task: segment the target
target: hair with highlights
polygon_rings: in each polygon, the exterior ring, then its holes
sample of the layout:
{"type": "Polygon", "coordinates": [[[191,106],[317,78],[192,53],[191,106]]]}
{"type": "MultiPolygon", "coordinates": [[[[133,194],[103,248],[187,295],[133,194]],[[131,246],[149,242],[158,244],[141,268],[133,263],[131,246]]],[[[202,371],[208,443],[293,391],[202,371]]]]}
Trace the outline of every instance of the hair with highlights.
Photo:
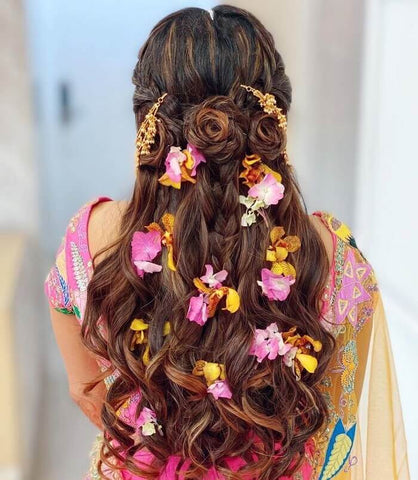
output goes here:
{"type": "Polygon", "coordinates": [[[293,169],[285,161],[286,134],[278,125],[277,118],[263,111],[255,97],[239,85],[245,84],[274,95],[278,105],[286,115],[291,104],[291,86],[281,57],[270,34],[257,18],[245,10],[226,5],[214,7],[214,20],[205,9],[188,8],[177,11],[159,21],[140,50],[133,74],[135,89],[133,104],[137,129],[150,108],[163,93],[168,93],[158,111],[157,136],[149,154],[142,156],[132,196],[123,217],[118,238],[108,247],[109,253],[96,267],[88,289],[87,305],[82,331],[83,341],[90,350],[110,361],[121,373],[108,390],[102,414],[105,431],[105,443],[100,456],[104,462],[112,455],[121,458],[121,451],[110,444],[112,438],[117,440],[127,456],[124,467],[134,474],[156,479],[169,455],[175,454],[191,461],[185,476],[194,479],[202,478],[212,465],[227,478],[242,478],[243,471],[260,479],[274,479],[294,473],[303,459],[305,443],[322,427],[327,414],[327,407],[318,387],[334,349],[333,337],[320,325],[320,300],[329,270],[329,262],[323,242],[310,220],[293,169]],[[321,341],[323,345],[314,374],[303,373],[300,382],[280,359],[259,361],[248,353],[256,328],[265,328],[274,321],[283,332],[296,325],[301,332],[321,341]],[[265,164],[281,174],[285,190],[284,199],[266,209],[266,218],[247,228],[241,226],[242,207],[238,197],[248,191],[239,178],[245,154],[259,154],[265,164]],[[269,231],[276,225],[283,226],[287,234],[301,238],[301,250],[289,256],[298,274],[286,301],[268,301],[257,284],[269,243],[269,231]],[[166,211],[175,215],[173,252],[177,271],[167,269],[166,249],[162,254],[163,272],[139,278],[132,265],[130,244],[133,234],[152,222],[158,222],[166,211]],[[226,269],[229,273],[226,283],[239,292],[241,308],[234,314],[220,309],[203,327],[186,319],[190,297],[196,293],[192,278],[201,276],[207,263],[212,264],[215,271],[226,269]],[[165,170],[164,161],[171,145],[185,146],[187,142],[194,144],[206,157],[207,162],[198,166],[195,184],[184,182],[179,190],[161,185],[158,180],[165,170]],[[143,393],[139,407],[153,408],[165,434],[144,436],[136,446],[130,436],[133,430],[114,413],[127,398],[138,389],[143,393]],[[225,364],[233,398],[215,400],[192,370],[198,358],[225,364]],[[132,319],[147,318],[150,363],[146,368],[141,360],[145,344],[130,351],[132,319]],[[155,454],[155,462],[148,466],[136,464],[133,458],[136,451],[145,448],[155,454]],[[223,459],[241,455],[246,461],[245,469],[233,473],[223,459]],[[99,316],[103,318],[107,334],[105,340],[98,325],[99,316]],[[163,325],[168,320],[171,325],[171,334],[163,336],[163,325]],[[280,455],[274,450],[277,441],[281,446],[280,455]]]}

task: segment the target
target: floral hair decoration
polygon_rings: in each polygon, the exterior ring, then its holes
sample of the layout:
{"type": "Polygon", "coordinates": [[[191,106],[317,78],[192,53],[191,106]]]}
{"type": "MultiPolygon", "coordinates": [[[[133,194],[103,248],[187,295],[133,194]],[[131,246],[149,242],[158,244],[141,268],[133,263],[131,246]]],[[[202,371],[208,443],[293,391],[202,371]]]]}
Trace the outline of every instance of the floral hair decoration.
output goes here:
{"type": "Polygon", "coordinates": [[[232,313],[236,312],[239,308],[240,302],[240,297],[236,290],[222,285],[228,274],[226,270],[214,273],[212,264],[205,264],[206,274],[199,278],[194,278],[193,283],[200,292],[198,296],[194,296],[190,298],[188,311],[186,316],[189,320],[197,323],[202,326],[206,323],[207,319],[214,316],[217,307],[222,298],[226,296],[226,305],[222,310],[227,310],[232,313]]]}
{"type": "Polygon", "coordinates": [[[134,232],[131,243],[131,248],[132,252],[131,257],[137,273],[142,279],[145,273],[153,273],[162,271],[162,265],[157,264],[152,262],[161,251],[162,245],[166,247],[168,251],[167,262],[169,268],[174,271],[176,270],[173,258],[173,240],[174,218],[173,214],[165,213],[161,219],[164,229],[160,227],[159,223],[154,222],[146,226],[147,232],[138,231],[134,232]]]}
{"type": "Polygon", "coordinates": [[[273,204],[277,204],[284,196],[284,187],[281,182],[282,178],[280,174],[270,168],[261,161],[261,157],[256,154],[251,155],[246,155],[242,162],[244,170],[239,177],[244,179],[243,184],[249,187],[248,196],[240,195],[240,203],[246,207],[246,212],[242,215],[241,226],[250,226],[256,222],[256,214],[263,214],[262,210],[273,204]]]}
{"type": "MultiPolygon", "coordinates": [[[[134,331],[131,341],[130,347],[130,351],[134,350],[136,345],[146,344],[146,346],[142,356],[142,360],[145,366],[148,366],[150,362],[149,353],[149,346],[148,342],[147,333],[150,325],[140,318],[136,318],[131,322],[130,329],[134,331]]],[[[163,338],[171,333],[171,329],[170,322],[166,321],[163,327],[163,338]]]]}
{"type": "Polygon", "coordinates": [[[220,398],[226,398],[230,399],[232,397],[232,393],[227,380],[226,381],[225,365],[223,364],[208,362],[204,360],[198,360],[195,364],[192,374],[198,376],[204,376],[207,384],[207,392],[212,394],[216,400],[220,398]]]}
{"type": "Polygon", "coordinates": [[[163,435],[162,426],[158,423],[156,415],[154,411],[147,407],[143,407],[138,417],[136,419],[136,414],[139,403],[141,399],[141,395],[140,392],[136,392],[126,400],[124,404],[117,410],[116,414],[122,421],[135,428],[135,431],[131,437],[135,442],[135,444],[139,443],[141,435],[144,436],[151,436],[157,432],[161,435],[163,435]]]}
{"type": "Polygon", "coordinates": [[[284,228],[280,226],[275,226],[270,233],[270,244],[266,252],[266,261],[271,262],[271,269],[263,268],[261,271],[261,281],[257,281],[258,285],[262,287],[262,293],[267,296],[269,300],[277,300],[282,301],[286,299],[290,292],[290,286],[295,283],[296,271],[293,265],[287,261],[288,254],[297,251],[300,247],[301,243],[298,236],[285,236],[284,228]]]}
{"type": "Polygon", "coordinates": [[[163,185],[167,186],[171,186],[177,189],[181,189],[181,183],[187,181],[193,183],[197,182],[195,179],[197,166],[201,163],[206,163],[206,160],[202,153],[192,144],[188,143],[185,149],[181,150],[181,147],[175,146],[171,147],[165,161],[166,172],[159,178],[159,182],[163,185]]]}
{"type": "Polygon", "coordinates": [[[319,340],[315,340],[311,337],[307,335],[302,336],[296,333],[297,327],[292,327],[288,332],[279,332],[278,325],[274,322],[264,329],[256,329],[253,341],[249,351],[249,355],[255,355],[260,364],[266,357],[270,360],[274,360],[279,356],[283,357],[283,361],[286,366],[291,368],[297,380],[300,380],[303,369],[311,373],[315,373],[318,363],[317,359],[311,352],[319,352],[322,348],[322,344],[319,340]]]}

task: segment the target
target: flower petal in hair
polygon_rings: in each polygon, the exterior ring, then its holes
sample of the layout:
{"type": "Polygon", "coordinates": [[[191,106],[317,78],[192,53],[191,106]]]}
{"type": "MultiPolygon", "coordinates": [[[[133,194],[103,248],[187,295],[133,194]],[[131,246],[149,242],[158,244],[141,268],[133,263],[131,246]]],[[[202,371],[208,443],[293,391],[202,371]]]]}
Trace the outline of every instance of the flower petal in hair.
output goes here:
{"type": "Polygon", "coordinates": [[[152,262],[156,256],[161,252],[161,234],[156,230],[151,230],[147,232],[142,232],[140,231],[134,232],[131,243],[131,255],[132,261],[135,266],[137,273],[142,279],[145,273],[153,273],[162,271],[162,266],[152,262]]]}
{"type": "Polygon", "coordinates": [[[243,183],[249,187],[248,196],[240,195],[240,203],[246,207],[246,212],[242,215],[241,222],[241,226],[250,226],[256,222],[256,215],[259,214],[263,216],[263,210],[267,208],[271,205],[275,205],[283,198],[285,188],[281,182],[282,176],[270,168],[262,162],[259,155],[246,155],[242,163],[244,167],[244,171],[240,174],[240,178],[244,179],[243,183]]]}
{"type": "Polygon", "coordinates": [[[198,165],[206,160],[202,153],[193,145],[188,143],[185,150],[180,147],[176,146],[171,147],[165,161],[166,172],[159,178],[159,182],[163,185],[173,187],[177,189],[181,189],[181,183],[187,181],[195,183],[196,170],[198,165]]]}
{"type": "Polygon", "coordinates": [[[284,194],[284,186],[275,179],[273,175],[267,174],[261,181],[250,188],[248,192],[248,196],[257,200],[264,203],[265,207],[271,205],[276,204],[283,198],[284,194]]]}
{"type": "Polygon", "coordinates": [[[213,266],[209,264],[205,265],[206,272],[204,276],[200,277],[201,280],[205,283],[211,288],[218,288],[222,286],[222,283],[226,278],[228,274],[229,273],[225,270],[220,271],[215,274],[213,272],[213,266]]]}
{"type": "Polygon", "coordinates": [[[121,407],[117,410],[116,414],[122,421],[136,429],[132,437],[138,444],[141,436],[149,436],[154,434],[158,431],[162,436],[162,426],[158,423],[156,415],[154,411],[147,407],[143,407],[138,417],[136,417],[137,408],[141,399],[141,393],[138,391],[129,397],[121,407]]]}
{"type": "Polygon", "coordinates": [[[288,296],[290,292],[290,286],[295,283],[295,278],[290,275],[286,276],[282,275],[278,275],[273,272],[267,268],[263,268],[261,271],[261,281],[257,281],[257,283],[262,289],[262,293],[267,296],[269,300],[275,300],[284,301],[288,296]]]}
{"type": "Polygon", "coordinates": [[[220,398],[232,398],[232,393],[226,378],[225,366],[226,365],[212,362],[208,362],[204,360],[198,360],[191,374],[198,376],[204,376],[207,384],[207,392],[212,394],[216,400],[220,398]]]}
{"type": "Polygon", "coordinates": [[[205,265],[206,273],[202,277],[193,279],[194,286],[199,290],[199,295],[190,298],[188,310],[186,318],[202,326],[206,323],[207,319],[214,316],[217,307],[222,298],[226,296],[226,303],[223,310],[227,310],[232,313],[236,312],[239,308],[240,304],[240,298],[237,291],[229,287],[223,286],[222,283],[226,278],[229,273],[225,270],[215,273],[211,264],[205,265]]]}
{"type": "Polygon", "coordinates": [[[302,336],[296,333],[296,327],[292,327],[288,332],[279,332],[277,324],[273,322],[265,329],[256,329],[249,353],[256,356],[258,362],[262,362],[266,357],[272,361],[279,356],[283,357],[283,364],[291,368],[297,380],[300,380],[303,368],[309,373],[314,373],[318,365],[318,360],[312,353],[317,353],[321,351],[322,347],[322,343],[307,335],[302,336]]]}
{"type": "Polygon", "coordinates": [[[316,357],[311,354],[314,352],[319,353],[322,349],[322,344],[319,340],[315,340],[311,337],[307,335],[302,336],[296,333],[296,327],[292,327],[288,332],[283,332],[282,336],[286,344],[293,346],[284,357],[284,364],[291,367],[297,379],[300,380],[302,370],[304,369],[310,373],[315,373],[318,364],[318,361],[316,357]]]}
{"type": "MultiPolygon", "coordinates": [[[[129,347],[132,352],[137,345],[146,344],[142,357],[142,361],[146,367],[150,364],[149,350],[149,346],[148,342],[147,333],[149,326],[143,319],[139,318],[135,318],[131,323],[130,328],[134,333],[129,347]]],[[[170,322],[166,321],[163,327],[163,338],[171,333],[171,327],[170,322]]]]}
{"type": "Polygon", "coordinates": [[[256,329],[252,345],[251,345],[249,353],[256,356],[259,363],[266,357],[271,360],[275,359],[278,355],[283,356],[287,354],[292,347],[288,344],[285,344],[281,334],[278,329],[277,324],[273,322],[265,329],[256,329]]]}
{"type": "Polygon", "coordinates": [[[300,248],[301,244],[300,238],[294,235],[290,236],[285,236],[285,230],[280,226],[275,226],[270,233],[270,244],[266,253],[266,260],[272,262],[271,271],[276,274],[291,275],[296,278],[296,271],[292,264],[286,261],[289,253],[294,253],[300,248]]]}

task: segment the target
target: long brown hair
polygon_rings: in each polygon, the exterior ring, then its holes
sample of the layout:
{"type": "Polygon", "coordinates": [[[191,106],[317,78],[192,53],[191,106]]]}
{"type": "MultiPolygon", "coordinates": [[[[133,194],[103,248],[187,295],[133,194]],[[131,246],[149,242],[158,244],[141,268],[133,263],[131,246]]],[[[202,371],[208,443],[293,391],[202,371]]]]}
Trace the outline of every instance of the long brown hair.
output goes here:
{"type": "Polygon", "coordinates": [[[287,114],[291,101],[291,86],[281,57],[275,48],[272,36],[252,14],[236,7],[221,5],[215,7],[213,21],[207,11],[199,8],[186,8],[168,15],[157,24],[140,50],[133,76],[135,90],[133,101],[137,128],[151,107],[164,92],[168,93],[159,109],[156,140],[149,155],[142,156],[132,196],[122,220],[118,239],[109,247],[109,254],[96,267],[88,289],[87,306],[82,330],[83,340],[89,349],[110,361],[121,372],[108,391],[102,414],[105,431],[105,444],[101,451],[102,461],[113,455],[122,460],[126,455],[125,467],[135,474],[156,479],[169,455],[175,454],[191,461],[186,473],[189,478],[203,478],[206,471],[213,465],[228,478],[242,478],[241,474],[228,470],[223,458],[241,455],[246,461],[246,471],[260,479],[273,479],[293,473],[303,460],[305,442],[323,425],[328,410],[318,387],[334,348],[333,338],[320,324],[320,298],[329,272],[329,261],[322,240],[311,223],[292,167],[285,163],[286,135],[275,118],[262,110],[256,98],[239,85],[246,84],[274,95],[278,106],[287,114]],[[323,345],[314,374],[303,373],[300,382],[279,359],[259,362],[248,352],[256,328],[265,328],[274,321],[284,331],[295,325],[303,333],[321,341],[323,345]],[[239,178],[244,154],[259,154],[267,165],[280,173],[285,187],[284,199],[267,210],[266,218],[247,228],[240,226],[243,209],[238,197],[248,191],[239,178]],[[257,284],[269,242],[269,232],[274,225],[282,226],[287,234],[300,236],[302,248],[290,256],[297,273],[296,282],[284,302],[268,301],[257,284]],[[133,269],[130,244],[133,234],[152,222],[159,222],[166,211],[175,215],[174,246],[175,273],[167,268],[166,251],[162,254],[163,272],[140,278],[133,269]],[[203,327],[186,319],[189,300],[196,292],[192,279],[203,275],[206,262],[229,272],[227,284],[238,291],[241,298],[241,308],[233,314],[220,309],[203,327]],[[194,144],[206,157],[207,163],[199,165],[195,184],[183,183],[180,190],[161,185],[157,180],[164,172],[164,160],[171,145],[185,147],[187,142],[194,144]],[[145,406],[154,410],[165,435],[144,436],[136,446],[130,436],[134,431],[114,413],[124,401],[138,389],[143,393],[138,410],[145,406]],[[191,373],[198,359],[224,363],[233,397],[216,400],[208,394],[202,380],[191,373]],[[150,364],[146,367],[141,360],[145,345],[129,350],[132,337],[131,322],[137,317],[145,318],[149,325],[150,364]],[[156,456],[151,466],[136,465],[132,455],[144,447],[156,456]],[[97,324],[99,316],[104,319],[107,335],[105,340],[97,324]],[[163,337],[163,325],[168,320],[171,325],[171,334],[163,337]],[[274,458],[276,441],[281,443],[279,457],[274,458]],[[120,443],[120,449],[110,445],[112,437],[120,443]],[[249,434],[257,436],[263,442],[256,445],[249,434]]]}

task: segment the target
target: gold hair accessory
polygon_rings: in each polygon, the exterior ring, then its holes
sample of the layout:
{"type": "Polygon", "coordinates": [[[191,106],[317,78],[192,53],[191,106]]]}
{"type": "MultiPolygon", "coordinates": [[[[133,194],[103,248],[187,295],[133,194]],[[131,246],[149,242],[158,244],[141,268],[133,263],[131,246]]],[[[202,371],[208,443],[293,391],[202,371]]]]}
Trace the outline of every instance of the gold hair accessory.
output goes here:
{"type": "Polygon", "coordinates": [[[259,99],[258,101],[260,105],[266,113],[270,114],[274,114],[277,118],[279,122],[279,127],[284,129],[285,133],[287,130],[287,120],[286,115],[282,113],[282,109],[278,107],[277,108],[275,96],[269,93],[264,94],[258,90],[250,86],[241,84],[240,86],[250,92],[259,99]]]}
{"type": "Polygon", "coordinates": [[[165,97],[168,93],[163,93],[153,105],[146,115],[138,130],[136,138],[136,167],[138,167],[140,163],[139,159],[141,155],[150,154],[150,147],[155,141],[155,136],[157,131],[156,126],[156,122],[161,120],[156,118],[156,114],[165,97]]]}

